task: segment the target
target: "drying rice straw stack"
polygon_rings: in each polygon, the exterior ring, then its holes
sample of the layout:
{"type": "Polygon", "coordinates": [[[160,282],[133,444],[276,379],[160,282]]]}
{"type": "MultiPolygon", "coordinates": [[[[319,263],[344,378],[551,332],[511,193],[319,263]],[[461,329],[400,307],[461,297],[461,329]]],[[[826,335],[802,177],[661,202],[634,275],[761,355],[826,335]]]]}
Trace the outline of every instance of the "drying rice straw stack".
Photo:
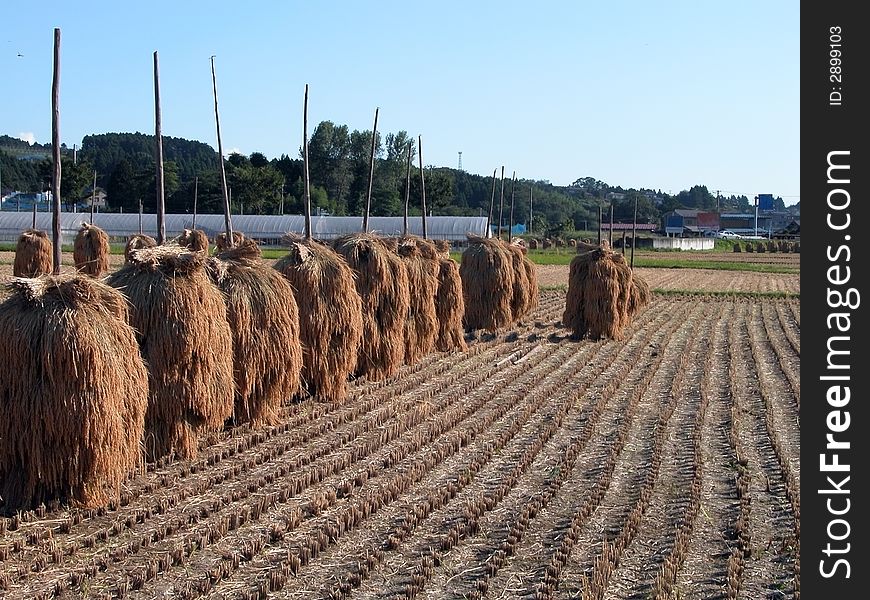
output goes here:
{"type": "Polygon", "coordinates": [[[81,227],[76,236],[74,243],[74,261],[77,271],[95,277],[100,277],[109,270],[109,244],[108,235],[100,228],[88,223],[82,223],[81,227]]]}
{"type": "Polygon", "coordinates": [[[208,253],[209,249],[209,242],[208,237],[204,231],[195,229],[184,229],[183,231],[176,240],[178,245],[191,251],[208,253]]]}
{"type": "Polygon", "coordinates": [[[406,235],[398,242],[399,254],[407,269],[410,294],[410,306],[405,323],[404,333],[405,363],[411,365],[417,363],[434,349],[439,329],[435,302],[438,289],[438,278],[439,266],[434,245],[425,240],[406,235]]]}
{"type": "Polygon", "coordinates": [[[144,248],[152,248],[157,245],[155,239],[145,234],[133,234],[128,237],[125,248],[125,262],[131,262],[132,255],[132,251],[144,248]]]}
{"type": "Polygon", "coordinates": [[[90,277],[77,275],[13,280],[8,284],[10,294],[0,305],[0,365],[0,495],[5,510],[16,510],[56,498],[83,507],[97,507],[119,499],[120,483],[142,463],[141,447],[147,401],[147,372],[132,328],[127,323],[128,302],[118,291],[90,277]]]}
{"type": "Polygon", "coordinates": [[[16,246],[13,268],[13,275],[17,277],[34,277],[52,272],[53,263],[52,254],[52,243],[44,231],[33,229],[27,229],[19,236],[16,246]]]}
{"type": "Polygon", "coordinates": [[[597,340],[602,338],[621,339],[622,330],[630,321],[632,315],[629,306],[629,300],[632,284],[632,274],[623,256],[610,250],[607,244],[590,250],[583,246],[583,252],[572,259],[569,275],[569,284],[563,322],[578,337],[588,336],[590,339],[597,340]]]}
{"type": "Polygon", "coordinates": [[[435,303],[439,329],[435,346],[438,351],[451,351],[456,350],[465,351],[467,347],[464,336],[462,322],[465,310],[459,264],[449,256],[450,245],[446,240],[436,240],[435,245],[438,252],[438,290],[435,303]],[[438,244],[443,241],[447,243],[438,244]]]}
{"type": "Polygon", "coordinates": [[[468,248],[463,252],[460,267],[465,308],[464,323],[467,329],[481,329],[493,332],[509,327],[512,322],[511,304],[513,297],[513,274],[512,259],[500,240],[485,238],[468,234],[468,248]]]}
{"type": "Polygon", "coordinates": [[[511,303],[511,311],[513,321],[518,321],[528,314],[531,301],[531,295],[526,267],[523,262],[524,255],[521,247],[513,242],[505,242],[504,247],[509,254],[513,273],[513,281],[511,303]]]}
{"type": "Polygon", "coordinates": [[[287,278],[293,288],[299,312],[300,335],[303,351],[302,379],[309,392],[324,401],[338,401],[347,396],[346,381],[355,371],[363,332],[362,303],[355,287],[353,273],[343,259],[332,249],[317,242],[291,237],[284,240],[289,247],[289,253],[274,264],[274,268],[287,278]]]}
{"type": "Polygon", "coordinates": [[[405,357],[405,324],[408,317],[410,304],[408,272],[401,259],[394,253],[387,249],[380,239],[372,234],[360,233],[343,236],[335,241],[334,249],[342,257],[353,272],[355,287],[361,301],[363,332],[355,374],[377,380],[392,376],[399,370],[405,357]]]}
{"type": "Polygon", "coordinates": [[[137,333],[140,349],[149,371],[149,400],[146,418],[146,449],[152,458],[173,454],[182,458],[193,458],[197,455],[199,435],[209,432],[218,431],[233,414],[233,337],[227,318],[227,308],[220,290],[212,284],[205,270],[205,253],[189,251],[175,243],[132,251],[131,262],[108,277],[109,284],[122,291],[131,302],[130,321],[137,333]]]}
{"type": "Polygon", "coordinates": [[[262,262],[260,250],[255,241],[246,238],[237,246],[222,251],[207,260],[207,268],[210,276],[223,293],[227,308],[227,318],[233,333],[233,362],[235,385],[234,420],[236,424],[251,422],[256,426],[277,424],[281,403],[295,397],[300,390],[300,376],[302,364],[302,348],[300,343],[298,310],[291,286],[282,275],[262,262]]]}

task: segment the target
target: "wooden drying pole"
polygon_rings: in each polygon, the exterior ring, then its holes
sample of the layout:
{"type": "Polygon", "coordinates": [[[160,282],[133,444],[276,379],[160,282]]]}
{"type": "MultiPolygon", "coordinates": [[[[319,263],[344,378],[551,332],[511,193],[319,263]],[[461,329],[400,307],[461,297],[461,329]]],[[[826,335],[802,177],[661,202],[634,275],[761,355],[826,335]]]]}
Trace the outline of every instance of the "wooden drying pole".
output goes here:
{"type": "Polygon", "coordinates": [[[52,149],[53,165],[51,186],[53,199],[53,275],[59,275],[61,264],[61,244],[62,246],[60,215],[61,207],[61,175],[60,117],[59,101],[60,77],[60,54],[61,32],[60,28],[54,28],[54,56],[52,90],[52,149]]]}
{"type": "Polygon", "coordinates": [[[497,237],[500,241],[501,237],[501,233],[503,217],[504,193],[504,165],[501,168],[501,188],[500,197],[499,216],[499,220],[497,228],[497,237]]]}
{"type": "Polygon", "coordinates": [[[143,227],[142,223],[143,211],[143,204],[141,198],[140,198],[138,203],[139,207],[138,221],[139,235],[143,234],[143,227]]]}
{"type": "Polygon", "coordinates": [[[631,247],[630,262],[630,268],[634,269],[633,268],[634,254],[636,242],[636,234],[637,214],[638,200],[636,195],[635,197],[633,222],[631,247]]]}
{"type": "Polygon", "coordinates": [[[153,51],[154,75],[155,113],[156,161],[156,182],[157,244],[162,245],[165,241],[164,163],[163,156],[162,133],[159,79],[159,68],[158,51],[153,51]]]}
{"type": "Polygon", "coordinates": [[[307,130],[308,128],[308,83],[305,87],[303,114],[303,169],[304,191],[305,225],[305,239],[309,241],[312,239],[311,218],[310,184],[309,171],[309,150],[307,130]]]}
{"type": "Polygon", "coordinates": [[[410,185],[411,177],[412,155],[412,142],[408,141],[408,151],[407,170],[405,188],[404,216],[403,227],[403,235],[408,236],[408,217],[409,207],[410,185]]]}
{"type": "Polygon", "coordinates": [[[90,224],[93,224],[94,211],[95,197],[96,188],[97,172],[98,171],[94,170],[94,177],[93,182],[91,203],[90,210],[90,224]]]}
{"type": "Polygon", "coordinates": [[[608,239],[609,245],[609,249],[613,250],[613,234],[614,212],[614,208],[612,200],[610,206],[610,223],[608,239]]]}
{"type": "Polygon", "coordinates": [[[219,121],[218,102],[214,61],[215,55],[210,56],[213,84],[214,102],[218,149],[220,171],[224,209],[226,237],[227,247],[234,247],[234,239],[231,220],[231,210],[224,163],[219,121]]]}
{"type": "Polygon", "coordinates": [[[515,189],[516,179],[516,175],[515,170],[513,173],[511,189],[511,198],[509,218],[508,235],[508,242],[510,243],[512,240],[512,233],[514,210],[515,189]]]}
{"type": "Polygon", "coordinates": [[[197,207],[198,193],[198,175],[195,179],[194,193],[193,202],[193,206],[192,229],[196,228],[197,207]]]}
{"type": "Polygon", "coordinates": [[[427,211],[426,200],[425,181],[422,154],[422,139],[420,135],[418,135],[418,155],[420,171],[421,191],[422,219],[422,233],[423,239],[427,239],[427,211]]]}
{"type": "Polygon", "coordinates": [[[371,201],[373,181],[373,176],[377,139],[377,131],[378,109],[376,106],[372,135],[372,140],[370,160],[370,166],[367,191],[365,211],[363,221],[363,232],[368,232],[368,224],[371,205],[371,201]]]}
{"type": "Polygon", "coordinates": [[[488,216],[487,220],[486,237],[488,238],[490,235],[491,222],[493,215],[494,208],[495,186],[496,182],[497,168],[493,171],[493,177],[491,191],[491,198],[488,216]]]}
{"type": "Polygon", "coordinates": [[[36,229],[37,212],[37,208],[38,204],[35,200],[33,204],[32,219],[32,229],[36,229]]]}
{"type": "Polygon", "coordinates": [[[600,204],[598,206],[598,225],[597,244],[600,246],[602,242],[602,208],[600,204]]]}
{"type": "Polygon", "coordinates": [[[532,232],[532,228],[533,206],[533,186],[530,185],[529,194],[529,222],[527,230],[529,234],[532,232]]]}

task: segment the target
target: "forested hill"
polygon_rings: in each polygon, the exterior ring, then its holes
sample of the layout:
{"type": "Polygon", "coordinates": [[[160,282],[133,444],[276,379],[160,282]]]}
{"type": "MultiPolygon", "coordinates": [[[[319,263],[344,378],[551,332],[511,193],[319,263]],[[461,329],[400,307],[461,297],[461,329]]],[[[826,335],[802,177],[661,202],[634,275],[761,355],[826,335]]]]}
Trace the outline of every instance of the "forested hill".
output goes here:
{"type": "MultiPolygon", "coordinates": [[[[695,185],[672,196],[655,189],[627,189],[585,176],[564,187],[539,180],[504,180],[504,206],[500,208],[501,180],[493,184],[493,178],[452,168],[429,166],[424,171],[427,209],[438,215],[487,215],[493,202],[493,222],[522,223],[538,231],[588,230],[597,227],[599,207],[607,220],[611,204],[617,222],[631,222],[636,199],[639,223],[659,223],[662,214],[676,208],[749,211],[751,201],[745,196],[715,196],[705,185],[695,185]]],[[[63,144],[61,194],[64,200],[88,198],[95,170],[98,186],[107,192],[108,211],[137,211],[141,200],[145,211],[155,211],[155,136],[141,133],[104,133],[85,136],[74,160],[73,151],[63,144]]],[[[336,215],[361,215],[365,205],[370,167],[371,131],[351,130],[345,125],[324,121],[316,125],[309,142],[312,208],[316,211],[336,215]]],[[[234,153],[224,161],[233,213],[253,214],[301,213],[303,207],[302,160],[285,155],[270,159],[258,151],[246,156],[234,153]]],[[[222,196],[216,149],[203,142],[164,136],[164,193],[168,212],[192,212],[195,197],[199,213],[221,212],[222,196]]],[[[416,166],[416,142],[404,131],[378,134],[371,207],[372,215],[402,215],[404,205],[408,150],[416,166]]],[[[51,179],[51,145],[31,144],[2,134],[0,138],[0,162],[3,192],[47,190],[51,179]]],[[[410,190],[410,214],[420,214],[421,183],[418,170],[414,167],[410,190]]],[[[781,198],[774,198],[776,208],[784,208],[781,198]]]]}
{"type": "MultiPolygon", "coordinates": [[[[119,162],[124,158],[136,170],[153,168],[155,149],[155,135],[142,134],[143,133],[108,133],[88,135],[83,138],[79,158],[89,161],[98,173],[111,173],[119,162]]],[[[164,160],[175,162],[178,174],[182,180],[192,179],[199,173],[217,168],[216,150],[206,143],[168,136],[163,136],[164,160]]]]}

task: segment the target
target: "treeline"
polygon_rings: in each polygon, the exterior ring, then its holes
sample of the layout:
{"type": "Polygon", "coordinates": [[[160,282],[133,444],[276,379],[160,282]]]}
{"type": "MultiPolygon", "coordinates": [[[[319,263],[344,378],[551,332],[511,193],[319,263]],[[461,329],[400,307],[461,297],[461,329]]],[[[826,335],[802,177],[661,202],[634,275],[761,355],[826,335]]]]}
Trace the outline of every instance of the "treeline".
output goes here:
{"type": "MultiPolygon", "coordinates": [[[[506,169],[502,221],[506,227],[511,221],[509,210],[512,195],[514,199],[513,223],[522,223],[536,231],[554,233],[597,228],[599,206],[607,220],[612,203],[615,221],[632,221],[636,199],[639,223],[659,223],[662,214],[677,207],[729,211],[752,211],[752,204],[746,196],[716,196],[701,184],[673,195],[650,189],[623,189],[586,176],[565,187],[519,178],[514,182],[506,169]]],[[[67,202],[71,198],[85,199],[90,193],[95,170],[98,188],[105,189],[109,211],[138,212],[140,200],[146,213],[156,211],[155,136],[141,133],[107,133],[86,136],[74,164],[72,151],[62,146],[63,173],[61,194],[67,202]]],[[[372,138],[371,130],[359,131],[326,120],[316,125],[309,142],[312,210],[335,215],[362,215],[368,188],[372,138]]],[[[303,192],[301,149],[297,149],[297,157],[268,158],[258,151],[249,155],[231,154],[225,161],[232,211],[247,214],[301,213],[303,192]]],[[[166,211],[178,213],[193,212],[195,196],[199,213],[222,212],[222,195],[216,150],[206,143],[167,136],[163,138],[166,211]]],[[[405,131],[377,135],[371,211],[373,215],[401,215],[404,208],[409,155],[412,167],[409,194],[410,214],[420,214],[421,185],[415,140],[405,131]]],[[[499,171],[493,188],[493,177],[472,174],[449,167],[424,167],[427,208],[437,215],[488,215],[494,192],[493,223],[498,221],[502,184],[499,171]]],[[[0,162],[3,190],[42,191],[50,186],[50,147],[34,145],[0,135],[0,162]],[[26,150],[49,152],[49,159],[18,160],[13,153],[26,150]]],[[[781,198],[775,198],[779,208],[785,208],[781,198]]]]}

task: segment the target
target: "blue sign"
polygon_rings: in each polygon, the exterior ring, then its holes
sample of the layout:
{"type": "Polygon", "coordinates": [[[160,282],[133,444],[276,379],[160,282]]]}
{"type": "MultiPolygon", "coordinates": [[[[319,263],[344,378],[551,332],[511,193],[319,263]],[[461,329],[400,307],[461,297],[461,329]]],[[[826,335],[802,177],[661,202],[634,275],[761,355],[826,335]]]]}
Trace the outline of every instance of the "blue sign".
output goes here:
{"type": "Polygon", "coordinates": [[[770,211],[774,210],[774,203],[772,194],[758,194],[758,207],[760,211],[770,211]]]}

